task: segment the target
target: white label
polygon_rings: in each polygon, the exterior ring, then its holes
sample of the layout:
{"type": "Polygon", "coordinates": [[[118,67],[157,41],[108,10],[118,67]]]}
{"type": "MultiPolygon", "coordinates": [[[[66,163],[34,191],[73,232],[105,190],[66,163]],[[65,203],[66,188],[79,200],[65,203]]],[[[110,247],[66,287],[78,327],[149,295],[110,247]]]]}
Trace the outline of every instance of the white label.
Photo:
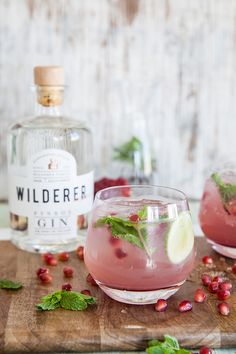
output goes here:
{"type": "Polygon", "coordinates": [[[46,238],[53,235],[63,237],[75,236],[77,232],[77,216],[91,211],[93,200],[93,188],[94,184],[92,171],[83,175],[77,176],[76,167],[76,162],[73,156],[66,151],[54,149],[48,149],[35,155],[28,165],[25,167],[10,166],[9,173],[9,203],[11,213],[18,215],[27,217],[29,234],[46,238]]]}

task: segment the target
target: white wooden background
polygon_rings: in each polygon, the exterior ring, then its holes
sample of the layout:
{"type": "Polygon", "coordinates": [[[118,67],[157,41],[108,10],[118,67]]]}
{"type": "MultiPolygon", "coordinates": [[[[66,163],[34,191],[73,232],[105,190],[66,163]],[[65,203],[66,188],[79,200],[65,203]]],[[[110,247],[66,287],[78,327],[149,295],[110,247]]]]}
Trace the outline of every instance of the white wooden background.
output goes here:
{"type": "Polygon", "coordinates": [[[100,174],[104,174],[109,168],[111,145],[129,135],[130,125],[125,111],[130,99],[121,94],[122,82],[128,80],[131,88],[141,83],[142,89],[131,92],[132,105],[141,110],[146,117],[155,154],[158,164],[158,174],[156,182],[180,188],[187,192],[191,197],[200,197],[204,178],[209,166],[223,159],[232,159],[236,150],[236,0],[0,0],[0,198],[6,197],[6,168],[5,139],[7,126],[19,116],[29,115],[30,111],[27,99],[29,86],[32,82],[32,68],[36,65],[63,65],[66,70],[68,83],[70,87],[68,98],[70,112],[78,117],[86,118],[95,132],[94,143],[96,150],[96,165],[100,167],[100,174]]]}

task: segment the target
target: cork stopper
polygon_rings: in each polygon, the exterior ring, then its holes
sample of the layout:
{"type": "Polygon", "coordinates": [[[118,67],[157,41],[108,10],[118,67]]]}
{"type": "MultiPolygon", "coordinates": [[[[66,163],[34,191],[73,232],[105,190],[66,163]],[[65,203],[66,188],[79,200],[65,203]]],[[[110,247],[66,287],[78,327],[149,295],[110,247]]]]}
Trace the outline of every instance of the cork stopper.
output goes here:
{"type": "Polygon", "coordinates": [[[34,68],[34,81],[36,85],[41,86],[63,86],[64,84],[64,71],[63,67],[59,66],[38,66],[34,68]]]}
{"type": "Polygon", "coordinates": [[[39,104],[46,107],[55,106],[61,105],[63,103],[64,83],[64,71],[63,67],[59,66],[39,66],[34,68],[34,81],[37,86],[37,100],[39,104]]]}

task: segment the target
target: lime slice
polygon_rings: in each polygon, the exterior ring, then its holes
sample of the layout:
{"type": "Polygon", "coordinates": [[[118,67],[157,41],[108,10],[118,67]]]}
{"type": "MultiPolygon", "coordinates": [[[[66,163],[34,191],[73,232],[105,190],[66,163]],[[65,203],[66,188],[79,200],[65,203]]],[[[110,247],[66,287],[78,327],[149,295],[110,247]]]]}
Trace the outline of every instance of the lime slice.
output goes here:
{"type": "Polygon", "coordinates": [[[194,245],[194,237],[191,218],[190,214],[186,211],[187,212],[181,212],[171,226],[166,237],[166,250],[169,260],[174,264],[178,264],[185,260],[192,250],[194,245]]]}

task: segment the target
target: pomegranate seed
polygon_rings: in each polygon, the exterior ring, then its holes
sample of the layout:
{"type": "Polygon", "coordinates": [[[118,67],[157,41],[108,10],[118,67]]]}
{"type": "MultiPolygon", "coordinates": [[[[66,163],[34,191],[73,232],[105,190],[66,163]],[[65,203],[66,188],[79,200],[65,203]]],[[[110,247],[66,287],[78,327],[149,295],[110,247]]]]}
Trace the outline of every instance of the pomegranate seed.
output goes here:
{"type": "Polygon", "coordinates": [[[209,275],[203,274],[201,278],[202,282],[204,286],[208,286],[211,282],[211,277],[209,275]]]}
{"type": "Polygon", "coordinates": [[[236,263],[233,264],[235,265],[233,265],[231,271],[232,269],[232,272],[236,274],[236,263]]]}
{"type": "Polygon", "coordinates": [[[192,303],[190,301],[186,300],[185,300],[181,302],[178,307],[180,312],[184,312],[191,311],[192,309],[192,303]]]}
{"type": "Polygon", "coordinates": [[[115,237],[111,236],[109,239],[110,244],[114,246],[118,246],[121,242],[121,240],[115,237]]]}
{"type": "Polygon", "coordinates": [[[43,258],[47,265],[55,266],[57,265],[57,261],[55,257],[51,253],[47,253],[43,255],[43,258]]]}
{"type": "Polygon", "coordinates": [[[73,273],[74,271],[72,267],[64,267],[63,269],[64,275],[66,278],[70,278],[73,277],[73,273]]]}
{"type": "Polygon", "coordinates": [[[230,309],[228,303],[224,302],[220,303],[217,306],[218,310],[220,314],[226,316],[230,313],[230,309]]]}
{"type": "Polygon", "coordinates": [[[232,288],[232,283],[228,281],[224,282],[220,284],[219,285],[219,289],[224,290],[231,290],[232,288]]]}
{"type": "Polygon", "coordinates": [[[91,294],[90,290],[86,289],[85,289],[81,291],[81,294],[88,295],[86,296],[91,296],[91,294]]]}
{"type": "Polygon", "coordinates": [[[70,256],[68,252],[63,252],[58,255],[58,259],[63,262],[68,261],[70,256]]]}
{"type": "Polygon", "coordinates": [[[202,262],[205,264],[213,264],[213,260],[212,257],[208,256],[204,256],[202,259],[202,262]]]}
{"type": "Polygon", "coordinates": [[[201,349],[200,347],[199,354],[212,354],[212,350],[210,348],[206,347],[202,347],[201,349]]]}
{"type": "Polygon", "coordinates": [[[67,291],[71,291],[72,289],[72,288],[71,284],[67,283],[66,283],[62,285],[62,290],[67,291]]]}
{"type": "Polygon", "coordinates": [[[219,289],[219,285],[218,282],[211,282],[208,287],[209,292],[213,293],[217,293],[218,289],[219,289]]]}
{"type": "Polygon", "coordinates": [[[78,247],[76,252],[78,257],[80,260],[84,260],[84,247],[82,246],[80,246],[78,247]]]}
{"type": "Polygon", "coordinates": [[[57,264],[58,263],[56,258],[52,258],[48,260],[47,264],[51,266],[56,266],[57,264]]]}
{"type": "Polygon", "coordinates": [[[206,300],[206,296],[205,292],[201,289],[197,289],[195,292],[194,297],[194,301],[198,303],[202,303],[206,300]]]}
{"type": "Polygon", "coordinates": [[[155,310],[158,312],[162,312],[166,311],[168,304],[167,306],[167,301],[163,299],[159,299],[155,305],[155,310]]]}
{"type": "Polygon", "coordinates": [[[49,259],[54,258],[53,254],[49,253],[44,253],[46,254],[42,254],[44,255],[42,256],[44,261],[47,263],[49,259]]]}
{"type": "Polygon", "coordinates": [[[136,223],[137,222],[139,221],[139,216],[136,214],[131,215],[129,216],[129,220],[136,223]]]}
{"type": "Polygon", "coordinates": [[[48,274],[49,272],[48,268],[43,268],[42,267],[38,268],[38,270],[36,272],[37,276],[39,277],[40,274],[48,274]]]}
{"type": "Polygon", "coordinates": [[[231,294],[229,290],[218,290],[217,295],[218,300],[222,300],[220,301],[227,300],[230,296],[231,294]]]}
{"type": "Polygon", "coordinates": [[[52,276],[46,273],[43,273],[39,275],[39,279],[40,279],[42,283],[51,283],[52,281],[52,276]]]}
{"type": "Polygon", "coordinates": [[[90,273],[89,273],[86,279],[88,283],[94,286],[98,286],[96,282],[93,277],[92,277],[90,273]]]}
{"type": "Polygon", "coordinates": [[[117,258],[121,259],[126,257],[127,255],[127,253],[120,248],[119,248],[115,250],[115,254],[117,258]]]}
{"type": "Polygon", "coordinates": [[[218,282],[216,283],[220,284],[224,281],[223,280],[220,276],[215,276],[212,280],[212,282],[218,282]]]}

